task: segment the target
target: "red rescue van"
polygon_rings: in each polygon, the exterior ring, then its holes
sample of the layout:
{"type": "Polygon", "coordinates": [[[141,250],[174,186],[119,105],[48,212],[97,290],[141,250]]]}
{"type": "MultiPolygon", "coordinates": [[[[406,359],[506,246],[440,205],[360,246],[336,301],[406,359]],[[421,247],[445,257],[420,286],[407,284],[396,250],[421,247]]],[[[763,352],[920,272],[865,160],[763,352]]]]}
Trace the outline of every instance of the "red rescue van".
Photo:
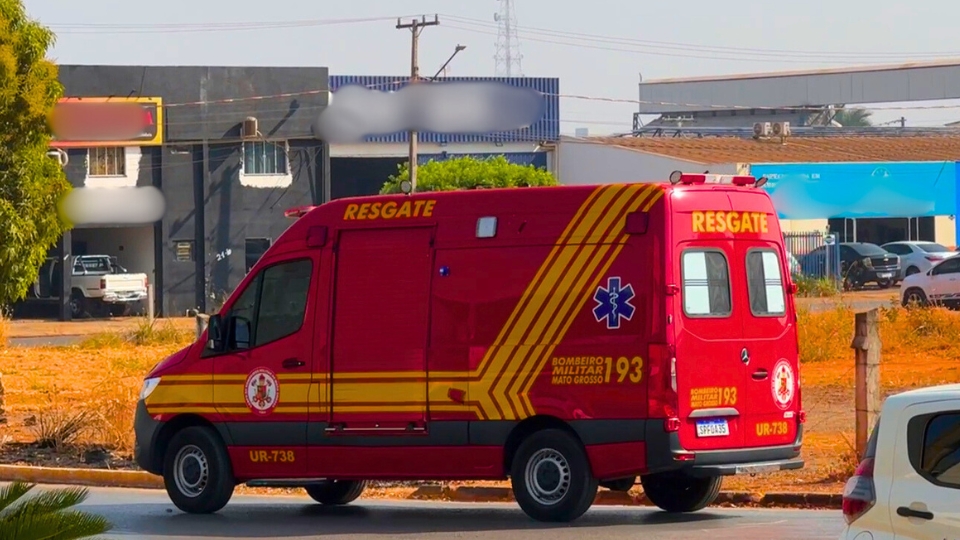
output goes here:
{"type": "Polygon", "coordinates": [[[716,499],[723,475],[764,473],[803,467],[800,455],[803,423],[793,291],[781,230],[771,199],[752,177],[673,174],[670,183],[499,189],[340,199],[303,212],[250,271],[197,342],[160,362],[145,379],[136,414],[136,460],[144,470],[163,476],[169,496],[180,509],[193,513],[212,513],[226,505],[236,485],[300,487],[321,504],[347,504],[359,496],[369,480],[509,480],[521,508],[538,521],[569,521],[590,508],[599,487],[628,491],[638,479],[650,501],[669,512],[696,512],[716,499]]]}

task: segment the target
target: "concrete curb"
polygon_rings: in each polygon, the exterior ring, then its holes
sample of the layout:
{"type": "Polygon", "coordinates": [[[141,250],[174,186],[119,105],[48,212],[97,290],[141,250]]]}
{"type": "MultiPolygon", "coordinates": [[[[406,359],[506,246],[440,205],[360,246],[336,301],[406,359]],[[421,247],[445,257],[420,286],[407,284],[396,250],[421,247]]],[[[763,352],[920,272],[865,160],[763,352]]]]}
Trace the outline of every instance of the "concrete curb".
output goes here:
{"type": "Polygon", "coordinates": [[[164,489],[162,478],[142,471],[95,469],[62,468],[0,465],[0,481],[19,481],[43,484],[58,484],[126,488],[164,489]]]}
{"type": "MultiPolygon", "coordinates": [[[[38,467],[6,465],[0,465],[0,482],[20,481],[42,484],[58,484],[121,488],[164,489],[162,478],[143,471],[38,467]]],[[[791,507],[841,509],[842,498],[841,494],[818,493],[777,493],[721,492],[713,506],[736,506],[791,507]]],[[[511,489],[504,487],[424,485],[418,488],[406,498],[414,500],[465,502],[511,502],[515,500],[511,489]]],[[[600,490],[593,504],[611,506],[653,506],[642,493],[630,493],[600,490]]]]}
{"type": "MultiPolygon", "coordinates": [[[[817,493],[772,493],[764,494],[744,492],[721,492],[713,506],[739,506],[823,508],[832,509],[840,509],[842,504],[841,494],[817,493]]],[[[512,491],[508,488],[494,487],[482,487],[427,485],[418,488],[407,498],[421,500],[440,500],[456,502],[514,502],[512,491]]],[[[600,505],[629,506],[652,506],[651,502],[641,493],[630,493],[600,490],[593,504],[600,505]]]]}

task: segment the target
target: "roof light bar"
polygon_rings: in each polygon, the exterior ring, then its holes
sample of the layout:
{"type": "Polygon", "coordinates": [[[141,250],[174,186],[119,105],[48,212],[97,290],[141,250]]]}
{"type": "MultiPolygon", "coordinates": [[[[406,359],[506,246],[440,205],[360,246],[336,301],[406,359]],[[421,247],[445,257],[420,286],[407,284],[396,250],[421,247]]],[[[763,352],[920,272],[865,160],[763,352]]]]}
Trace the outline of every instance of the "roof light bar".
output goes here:
{"type": "Polygon", "coordinates": [[[294,219],[298,219],[302,217],[317,207],[313,206],[301,206],[299,207],[292,208],[284,212],[285,217],[294,219]]]}
{"type": "MultiPolygon", "coordinates": [[[[746,186],[763,185],[755,177],[747,175],[698,174],[688,174],[678,171],[674,171],[670,176],[670,183],[675,184],[680,183],[688,185],[713,184],[746,186]]],[[[762,182],[765,183],[765,177],[762,182]]]]}

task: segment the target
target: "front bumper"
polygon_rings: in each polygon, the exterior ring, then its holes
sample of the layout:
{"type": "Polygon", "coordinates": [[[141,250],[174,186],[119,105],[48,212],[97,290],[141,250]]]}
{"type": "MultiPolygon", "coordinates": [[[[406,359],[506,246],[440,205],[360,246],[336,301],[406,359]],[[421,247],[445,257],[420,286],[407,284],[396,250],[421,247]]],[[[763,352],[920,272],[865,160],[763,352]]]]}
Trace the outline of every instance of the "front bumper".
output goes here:
{"type": "Polygon", "coordinates": [[[137,404],[134,422],[135,441],[134,450],[134,460],[140,468],[153,474],[162,475],[162,457],[156,453],[156,442],[162,423],[152,418],[149,414],[143,400],[139,400],[137,404]]]}
{"type": "Polygon", "coordinates": [[[721,476],[743,474],[765,474],[785,470],[795,470],[804,467],[804,461],[799,457],[803,434],[803,424],[798,425],[795,441],[789,445],[713,451],[687,451],[681,447],[678,433],[665,431],[662,423],[650,421],[647,425],[647,468],[649,473],[680,471],[692,476],[721,476]]]}

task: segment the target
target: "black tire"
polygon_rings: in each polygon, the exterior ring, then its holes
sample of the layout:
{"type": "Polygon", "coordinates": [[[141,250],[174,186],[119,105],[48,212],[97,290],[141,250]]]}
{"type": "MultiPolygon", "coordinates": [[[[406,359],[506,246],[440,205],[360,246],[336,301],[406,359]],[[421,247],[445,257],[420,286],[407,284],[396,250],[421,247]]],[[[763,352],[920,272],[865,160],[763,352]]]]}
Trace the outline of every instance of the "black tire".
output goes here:
{"type": "Polygon", "coordinates": [[[315,502],[325,505],[345,505],[350,503],[360,497],[366,486],[366,481],[337,480],[318,484],[313,484],[304,487],[307,493],[315,502]]]}
{"type": "Polygon", "coordinates": [[[687,513],[701,510],[714,502],[719,494],[722,482],[722,477],[697,478],[681,474],[656,474],[641,477],[641,482],[645,495],[652,503],[666,512],[675,513],[687,513]]]}
{"type": "Polygon", "coordinates": [[[164,461],[163,475],[166,490],[172,502],[182,511],[193,514],[208,514],[216,512],[223,508],[231,498],[236,484],[233,475],[229,455],[218,435],[210,428],[196,426],[185,429],[175,434],[169,443],[164,461]],[[195,490],[190,490],[189,484],[195,481],[202,484],[195,490]],[[206,470],[206,481],[202,477],[202,469],[205,464],[206,470]]]}
{"type": "Polygon", "coordinates": [[[922,307],[928,305],[928,300],[924,292],[918,288],[911,288],[906,291],[903,296],[903,300],[902,305],[905,307],[909,307],[912,303],[922,307]]]}
{"type": "Polygon", "coordinates": [[[908,276],[920,273],[920,269],[914,266],[910,266],[906,271],[905,275],[908,276]]]}
{"type": "Polygon", "coordinates": [[[885,279],[883,280],[878,280],[877,283],[879,288],[882,289],[887,289],[893,286],[895,282],[893,279],[885,279]]]}
{"type": "Polygon", "coordinates": [[[511,482],[514,495],[520,507],[529,517],[542,522],[570,522],[584,514],[594,502],[598,489],[598,480],[593,476],[587,455],[581,443],[568,432],[557,429],[547,429],[534,433],[526,438],[518,448],[513,458],[511,468],[511,482]],[[548,500],[554,492],[560,492],[559,498],[548,500]]]}
{"type": "Polygon", "coordinates": [[[70,306],[71,317],[75,319],[79,319],[88,315],[88,303],[82,292],[77,289],[72,289],[69,300],[70,306]]]}

